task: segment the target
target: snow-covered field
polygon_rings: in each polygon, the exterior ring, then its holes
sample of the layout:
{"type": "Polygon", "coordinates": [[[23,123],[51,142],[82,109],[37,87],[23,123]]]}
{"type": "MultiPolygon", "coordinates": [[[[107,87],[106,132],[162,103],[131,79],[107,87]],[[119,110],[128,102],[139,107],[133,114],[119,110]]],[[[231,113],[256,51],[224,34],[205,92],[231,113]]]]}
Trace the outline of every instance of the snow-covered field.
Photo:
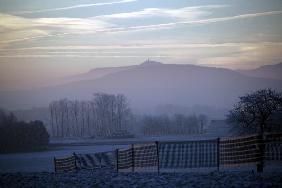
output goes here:
{"type": "Polygon", "coordinates": [[[186,140],[201,139],[198,137],[177,137],[157,137],[151,138],[139,138],[119,140],[104,140],[82,139],[52,140],[50,150],[39,152],[4,154],[0,154],[0,187],[76,187],[155,187],[219,187],[282,187],[282,163],[266,164],[265,172],[261,174],[256,173],[256,169],[255,165],[232,167],[234,168],[225,168],[221,167],[219,171],[215,168],[181,169],[161,169],[161,173],[157,175],[155,167],[153,171],[139,172],[117,172],[113,170],[98,169],[94,171],[79,171],[75,173],[54,173],[53,156],[59,157],[66,156],[74,152],[79,153],[91,153],[107,151],[111,151],[118,148],[129,148],[130,144],[158,140],[186,140]]]}
{"type": "Polygon", "coordinates": [[[18,153],[4,154],[0,154],[0,172],[40,172],[45,171],[50,172],[54,171],[53,160],[54,157],[61,157],[69,155],[74,152],[79,153],[92,153],[99,152],[110,151],[114,150],[118,148],[126,148],[131,144],[144,142],[168,140],[198,140],[202,138],[196,135],[197,136],[182,136],[174,137],[176,136],[156,137],[141,137],[125,139],[100,139],[100,140],[88,138],[75,138],[53,139],[50,141],[51,145],[50,150],[37,152],[18,153]]]}
{"type": "Polygon", "coordinates": [[[248,187],[267,187],[271,188],[276,187],[282,187],[282,172],[276,172],[259,174],[250,172],[209,172],[171,173],[162,173],[158,175],[157,173],[117,173],[113,171],[104,171],[100,170],[98,171],[87,171],[76,173],[63,173],[59,174],[51,173],[10,173],[0,174],[0,187],[14,187],[12,188],[21,187],[98,187],[122,187],[126,188],[137,187],[153,187],[151,188],[164,187],[170,188],[177,187],[197,187],[201,188],[210,187],[224,187],[222,188],[231,187],[237,188],[248,187]]]}
{"type": "MultiPolygon", "coordinates": [[[[51,145],[50,150],[37,152],[17,153],[4,154],[0,154],[0,173],[11,172],[53,172],[54,168],[53,161],[54,157],[62,157],[70,155],[74,152],[79,153],[92,153],[108,151],[112,151],[118,148],[126,148],[130,147],[130,144],[136,143],[156,141],[181,140],[193,140],[208,139],[208,138],[199,136],[181,136],[177,137],[173,136],[169,137],[148,137],[125,139],[117,139],[113,140],[105,139],[98,140],[94,139],[78,139],[74,138],[64,139],[51,140],[51,145]]],[[[185,172],[189,171],[190,172],[199,171],[197,172],[206,171],[213,171],[214,167],[209,169],[184,169],[185,172]]],[[[282,163],[279,165],[267,165],[267,169],[272,168],[282,170],[282,163]]],[[[250,171],[255,169],[255,165],[246,167],[245,165],[243,169],[250,171]]],[[[220,168],[226,171],[237,169],[233,167],[234,168],[220,168]]],[[[183,170],[177,170],[177,172],[183,172],[183,170]]],[[[242,170],[241,166],[239,170],[242,170]]],[[[174,168],[172,171],[176,171],[174,168]]]]}
{"type": "Polygon", "coordinates": [[[200,140],[215,139],[218,137],[201,134],[203,135],[189,135],[165,136],[150,136],[144,137],[146,136],[138,136],[134,138],[120,139],[103,139],[83,138],[61,138],[51,139],[50,142],[52,144],[109,144],[116,143],[114,144],[121,143],[128,143],[126,144],[135,143],[145,142],[158,141],[174,141],[193,140],[200,140]]]}
{"type": "Polygon", "coordinates": [[[53,172],[54,168],[53,161],[54,157],[61,157],[69,155],[74,152],[79,153],[94,153],[98,152],[111,151],[117,148],[122,148],[129,147],[126,145],[74,145],[71,144],[67,145],[60,145],[50,149],[52,150],[38,152],[18,153],[4,154],[0,154],[0,172],[44,172],[42,171],[49,172],[53,172]]]}
{"type": "Polygon", "coordinates": [[[61,157],[70,155],[74,152],[79,153],[92,153],[108,151],[112,151],[118,148],[124,148],[129,147],[129,144],[150,141],[154,140],[158,138],[145,139],[136,138],[126,139],[103,139],[99,140],[88,138],[65,138],[63,139],[52,139],[50,142],[50,150],[37,152],[16,153],[4,154],[0,154],[0,172],[43,172],[41,171],[53,172],[54,170],[53,161],[54,157],[61,157]]]}

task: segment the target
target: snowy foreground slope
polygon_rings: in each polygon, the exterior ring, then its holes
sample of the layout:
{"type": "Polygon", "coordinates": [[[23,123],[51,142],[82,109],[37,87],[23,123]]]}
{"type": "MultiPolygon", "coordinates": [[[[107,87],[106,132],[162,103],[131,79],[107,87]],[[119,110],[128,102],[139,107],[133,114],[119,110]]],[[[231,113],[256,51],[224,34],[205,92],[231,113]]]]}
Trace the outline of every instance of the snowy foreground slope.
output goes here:
{"type": "Polygon", "coordinates": [[[39,173],[10,173],[0,174],[0,187],[14,187],[12,188],[21,187],[122,187],[126,188],[133,187],[150,187],[154,188],[159,187],[168,187],[166,188],[179,187],[234,187],[282,187],[282,172],[268,172],[261,174],[250,172],[209,172],[171,173],[162,173],[159,175],[156,173],[118,173],[111,171],[83,171],[85,172],[73,173],[64,173],[58,174],[45,172],[39,173]]]}

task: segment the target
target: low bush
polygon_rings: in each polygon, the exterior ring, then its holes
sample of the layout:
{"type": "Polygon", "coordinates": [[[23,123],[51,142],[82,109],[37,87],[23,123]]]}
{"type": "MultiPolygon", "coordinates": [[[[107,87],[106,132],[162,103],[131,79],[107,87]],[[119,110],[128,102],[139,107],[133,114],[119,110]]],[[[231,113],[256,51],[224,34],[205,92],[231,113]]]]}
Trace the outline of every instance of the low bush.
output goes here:
{"type": "Polygon", "coordinates": [[[15,117],[11,114],[7,115],[0,111],[0,153],[14,152],[23,151],[30,151],[46,149],[49,142],[49,135],[45,127],[41,121],[32,121],[28,123],[21,121],[17,121],[15,117]]]}

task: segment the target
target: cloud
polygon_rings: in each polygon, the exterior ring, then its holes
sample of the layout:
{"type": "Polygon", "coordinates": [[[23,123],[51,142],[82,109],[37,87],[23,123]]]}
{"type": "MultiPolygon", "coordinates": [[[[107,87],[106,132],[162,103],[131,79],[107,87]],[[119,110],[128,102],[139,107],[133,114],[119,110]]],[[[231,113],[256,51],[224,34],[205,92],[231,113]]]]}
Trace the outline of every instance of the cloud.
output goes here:
{"type": "MultiPolygon", "coordinates": [[[[45,54],[24,54],[6,55],[0,55],[0,58],[51,58],[60,57],[79,58],[141,58],[148,58],[148,55],[91,55],[91,53],[85,55],[69,54],[60,54],[56,55],[52,54],[51,55],[45,54]]],[[[174,56],[166,55],[152,55],[151,58],[170,58],[174,56]]]]}
{"type": "MultiPolygon", "coordinates": [[[[224,5],[208,5],[206,6],[201,6],[187,7],[176,9],[149,8],[139,11],[125,13],[121,13],[108,15],[103,15],[94,17],[82,18],[63,18],[65,17],[57,18],[26,18],[18,16],[6,14],[0,14],[0,31],[4,31],[8,29],[12,30],[27,29],[37,27],[59,27],[68,30],[79,30],[81,31],[90,30],[94,32],[99,31],[97,32],[117,31],[125,29],[120,27],[113,28],[112,26],[115,24],[110,24],[113,20],[118,18],[122,19],[127,18],[127,19],[140,18],[152,17],[153,16],[158,17],[175,18],[182,21],[187,20],[193,20],[201,15],[208,14],[207,9],[221,8],[226,6],[224,5]]],[[[126,1],[118,1],[118,3],[130,2],[134,0],[128,0],[126,1]]],[[[71,31],[65,31],[66,34],[71,31]]],[[[98,3],[101,4],[106,4],[104,3],[98,3]]]]}
{"type": "Polygon", "coordinates": [[[268,11],[270,12],[255,13],[247,14],[243,14],[234,16],[226,17],[213,18],[196,20],[188,21],[174,22],[161,24],[145,25],[139,26],[135,26],[123,28],[114,28],[106,30],[106,32],[112,32],[110,33],[120,32],[139,31],[149,30],[164,29],[168,29],[173,28],[177,26],[186,25],[202,25],[214,23],[230,21],[244,19],[255,18],[257,17],[275,15],[282,14],[282,11],[268,11]]]}
{"type": "Polygon", "coordinates": [[[202,15],[209,13],[207,10],[211,9],[220,8],[226,7],[226,5],[208,5],[204,6],[201,6],[185,7],[177,9],[157,8],[147,8],[140,11],[122,13],[118,13],[114,14],[97,16],[92,18],[108,20],[117,19],[130,19],[137,18],[158,17],[165,17],[188,20],[189,19],[197,18],[202,15]]]}
{"type": "Polygon", "coordinates": [[[25,48],[7,49],[0,49],[0,52],[17,51],[23,51],[50,50],[101,50],[124,49],[153,49],[151,48],[160,49],[164,49],[169,48],[167,49],[182,48],[208,48],[231,47],[236,47],[240,48],[241,51],[247,51],[256,49],[259,46],[282,46],[282,42],[243,42],[234,43],[230,42],[224,43],[183,43],[175,41],[176,42],[171,42],[167,43],[163,42],[161,43],[157,41],[153,41],[153,43],[140,43],[130,44],[130,43],[118,45],[88,45],[80,46],[82,45],[72,46],[42,46],[25,48]]]}
{"type": "Polygon", "coordinates": [[[116,59],[140,58],[147,59],[148,57],[156,59],[163,59],[167,62],[177,63],[194,63],[198,65],[227,68],[238,69],[254,68],[269,63],[281,62],[282,43],[238,43],[200,44],[194,44],[200,48],[192,48],[193,44],[186,46],[190,48],[187,51],[186,47],[174,49],[174,45],[164,44],[163,48],[159,49],[160,45],[151,45],[150,48],[147,46],[141,46],[142,51],[133,46],[109,46],[102,48],[98,46],[71,46],[67,47],[63,46],[54,47],[37,47],[33,52],[34,48],[26,49],[21,52],[17,51],[6,52],[0,53],[0,59],[9,59],[6,61],[1,61],[0,65],[8,62],[15,61],[21,63],[16,59],[27,58],[30,60],[40,58],[40,62],[43,59],[54,58],[77,58],[83,63],[88,57],[92,62],[96,58],[105,61],[116,59]]]}
{"type": "Polygon", "coordinates": [[[6,39],[2,33],[2,38],[7,40],[0,41],[0,45],[2,43],[8,44],[9,43],[30,40],[52,37],[62,36],[69,35],[77,35],[99,33],[106,33],[113,34],[123,32],[133,32],[154,30],[165,29],[171,29],[182,25],[187,26],[193,26],[210,24],[231,21],[237,20],[254,18],[258,17],[265,16],[277,15],[282,14],[282,11],[271,11],[267,12],[255,13],[236,15],[234,16],[203,19],[182,21],[166,23],[162,24],[144,25],[133,26],[125,27],[117,27],[115,24],[104,21],[100,19],[90,18],[23,18],[21,17],[3,14],[0,14],[0,31],[7,31],[15,29],[22,29],[43,30],[49,34],[41,35],[35,34],[35,36],[23,37],[15,35],[12,39],[6,39]]]}
{"type": "Polygon", "coordinates": [[[216,56],[207,57],[203,57],[198,59],[198,64],[206,66],[221,67],[228,68],[237,69],[240,67],[242,69],[247,69],[256,68],[267,63],[274,63],[281,62],[282,60],[281,56],[282,50],[282,43],[277,43],[277,45],[267,45],[261,44],[250,46],[242,46],[237,49],[231,53],[223,53],[219,54],[216,56]]]}
{"type": "Polygon", "coordinates": [[[262,65],[267,62],[281,62],[282,42],[244,42],[234,43],[230,42],[224,43],[182,43],[178,41],[170,42],[162,41],[163,43],[155,41],[150,41],[153,43],[130,43],[119,45],[96,45],[74,46],[48,46],[28,47],[13,49],[0,49],[0,58],[8,58],[12,59],[21,58],[98,58],[110,59],[117,58],[165,58],[168,60],[175,62],[196,62],[200,65],[222,67],[227,67],[235,69],[239,67],[244,68],[253,68],[259,64],[262,65]]]}
{"type": "Polygon", "coordinates": [[[15,16],[8,14],[4,14],[0,13],[0,32],[3,32],[11,30],[21,29],[30,28],[32,26],[36,26],[31,21],[30,19],[22,18],[24,17],[15,16]]]}
{"type": "Polygon", "coordinates": [[[1,14],[0,12],[0,31],[3,32],[11,30],[19,30],[43,27],[50,27],[63,28],[73,30],[90,30],[103,28],[111,26],[113,26],[113,24],[108,24],[110,23],[100,20],[96,19],[82,18],[63,18],[65,17],[57,18],[27,18],[6,14],[1,14]]]}
{"type": "Polygon", "coordinates": [[[10,43],[43,38],[63,36],[69,34],[73,34],[83,32],[89,32],[93,33],[93,31],[98,31],[102,29],[109,28],[113,27],[114,25],[104,21],[96,19],[80,18],[25,18],[17,16],[5,14],[0,14],[0,25],[1,39],[0,43],[6,43],[6,44],[10,43]]]}
{"type": "Polygon", "coordinates": [[[81,4],[77,5],[64,7],[58,8],[45,9],[29,11],[24,11],[16,12],[15,14],[19,15],[24,14],[31,14],[36,13],[51,12],[56,11],[67,10],[81,8],[90,7],[101,6],[108,5],[121,4],[126,3],[135,2],[138,0],[122,0],[120,1],[116,1],[100,3],[85,4],[81,4]]]}

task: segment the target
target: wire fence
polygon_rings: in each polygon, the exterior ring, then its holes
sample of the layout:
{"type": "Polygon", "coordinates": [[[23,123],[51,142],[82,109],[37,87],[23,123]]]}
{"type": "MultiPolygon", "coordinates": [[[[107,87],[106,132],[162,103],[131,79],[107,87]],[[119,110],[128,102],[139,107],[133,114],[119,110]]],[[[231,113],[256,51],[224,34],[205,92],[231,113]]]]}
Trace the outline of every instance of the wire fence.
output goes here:
{"type": "Polygon", "coordinates": [[[116,151],[88,154],[78,154],[74,153],[73,156],[61,159],[54,158],[55,167],[55,171],[70,171],[84,169],[108,168],[115,169],[119,172],[137,171],[147,169],[152,169],[159,172],[162,169],[180,169],[191,168],[222,167],[245,164],[258,164],[262,161],[282,161],[282,133],[278,133],[270,134],[268,133],[263,136],[261,135],[252,135],[241,137],[191,141],[159,142],[154,142],[142,144],[132,144],[128,149],[117,149],[116,151]]]}

